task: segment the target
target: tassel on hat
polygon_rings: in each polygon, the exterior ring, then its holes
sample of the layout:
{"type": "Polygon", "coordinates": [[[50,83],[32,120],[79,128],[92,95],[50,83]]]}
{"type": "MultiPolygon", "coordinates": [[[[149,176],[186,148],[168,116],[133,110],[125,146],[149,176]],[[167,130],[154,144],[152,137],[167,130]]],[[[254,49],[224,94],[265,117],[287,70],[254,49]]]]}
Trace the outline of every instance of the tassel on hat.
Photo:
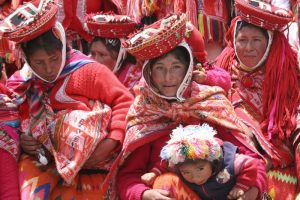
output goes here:
{"type": "Polygon", "coordinates": [[[205,50],[203,37],[199,31],[195,26],[188,22],[186,26],[186,30],[185,39],[186,41],[189,45],[191,47],[193,56],[198,60],[196,61],[203,63],[207,61],[207,53],[205,50]]]}

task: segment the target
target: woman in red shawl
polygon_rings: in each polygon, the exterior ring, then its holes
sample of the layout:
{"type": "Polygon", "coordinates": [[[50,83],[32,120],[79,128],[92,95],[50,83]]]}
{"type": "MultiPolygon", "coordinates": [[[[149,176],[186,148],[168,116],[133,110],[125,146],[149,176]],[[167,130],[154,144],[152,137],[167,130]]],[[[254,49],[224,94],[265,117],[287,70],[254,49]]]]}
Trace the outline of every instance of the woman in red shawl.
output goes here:
{"type": "Polygon", "coordinates": [[[283,9],[277,8],[263,2],[239,0],[236,3],[237,12],[239,16],[232,21],[231,26],[227,34],[228,45],[218,58],[217,65],[229,71],[232,77],[232,87],[229,97],[233,104],[237,113],[242,119],[251,129],[264,155],[269,161],[268,170],[271,169],[268,174],[269,193],[273,199],[294,199],[297,181],[296,172],[300,171],[299,165],[300,161],[299,156],[299,138],[298,134],[299,124],[296,124],[297,115],[297,111],[299,90],[297,76],[297,64],[296,53],[291,48],[286,38],[282,32],[288,22],[292,20],[290,13],[283,9]],[[294,164],[296,164],[297,170],[295,170],[294,164]]]}
{"type": "Polygon", "coordinates": [[[121,47],[121,43],[125,41],[126,37],[132,33],[137,30],[137,23],[133,21],[130,17],[123,15],[118,15],[110,13],[105,13],[101,14],[97,13],[90,13],[86,18],[86,26],[89,33],[95,37],[90,44],[90,54],[93,59],[98,62],[107,66],[117,76],[121,83],[133,93],[133,88],[139,81],[141,77],[142,63],[138,61],[131,55],[126,52],[124,48],[121,47]]]}
{"type": "Polygon", "coordinates": [[[9,80],[7,85],[17,94],[16,101],[19,106],[19,110],[21,121],[21,133],[20,142],[24,153],[21,157],[19,164],[19,171],[21,199],[79,199],[83,198],[90,199],[100,199],[104,197],[101,189],[101,185],[112,162],[123,142],[126,124],[125,117],[132,102],[132,96],[127,90],[106,67],[96,62],[79,52],[67,47],[65,33],[62,25],[54,20],[58,7],[56,1],[40,1],[39,7],[29,4],[23,6],[9,16],[2,25],[1,30],[5,30],[2,36],[18,43],[21,47],[25,63],[22,69],[13,75],[9,80]],[[15,23],[14,18],[19,18],[20,23],[15,23]]]}
{"type": "Polygon", "coordinates": [[[124,14],[126,6],[126,0],[96,0],[98,1],[92,0],[63,0],[59,1],[60,5],[59,10],[57,14],[57,19],[63,26],[66,31],[67,42],[75,48],[79,50],[84,53],[88,53],[87,42],[91,41],[92,37],[88,34],[84,28],[85,19],[86,15],[91,13],[104,12],[110,12],[124,14]]]}
{"type": "MultiPolygon", "coordinates": [[[[171,15],[159,21],[130,38],[124,45],[126,49],[141,59],[147,59],[143,66],[143,78],[140,84],[134,88],[136,96],[135,100],[129,111],[127,118],[128,122],[127,131],[122,152],[113,164],[111,172],[108,176],[106,182],[110,187],[108,194],[111,199],[115,199],[117,194],[122,199],[150,199],[154,198],[165,199],[175,198],[180,199],[198,199],[198,197],[174,176],[167,179],[163,178],[161,182],[156,180],[152,188],[146,185],[141,181],[141,176],[152,168],[155,163],[159,162],[159,153],[162,146],[168,140],[171,129],[180,124],[190,124],[208,122],[218,130],[220,138],[230,141],[240,147],[240,151],[257,156],[253,147],[246,142],[248,136],[242,133],[243,127],[233,110],[230,103],[226,98],[224,90],[218,86],[209,86],[205,79],[202,85],[191,81],[193,70],[193,56],[190,47],[183,39],[185,31],[185,15],[171,15]],[[118,187],[118,193],[114,194],[114,187],[118,187]],[[117,180],[112,178],[117,175],[117,180]],[[161,183],[168,183],[162,186],[161,183]]],[[[193,29],[188,40],[194,47],[193,52],[201,62],[205,62],[205,54],[201,34],[193,34],[198,29],[193,29]],[[198,38],[191,37],[198,36],[198,38]]],[[[262,162],[259,162],[259,170],[255,184],[259,190],[259,197],[264,192],[265,184],[265,168],[262,162]]],[[[218,76],[214,76],[212,85],[219,85],[218,76]]],[[[252,196],[256,191],[252,190],[244,196],[252,196]]]]}

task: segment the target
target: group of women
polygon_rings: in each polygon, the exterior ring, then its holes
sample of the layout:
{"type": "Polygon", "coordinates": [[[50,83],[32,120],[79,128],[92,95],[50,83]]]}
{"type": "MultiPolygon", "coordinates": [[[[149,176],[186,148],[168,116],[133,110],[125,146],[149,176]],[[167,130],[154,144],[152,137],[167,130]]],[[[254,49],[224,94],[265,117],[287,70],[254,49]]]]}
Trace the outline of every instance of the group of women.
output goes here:
{"type": "MultiPolygon", "coordinates": [[[[23,67],[17,71],[0,85],[0,163],[0,199],[141,199],[145,200],[158,199],[202,199],[175,173],[161,174],[155,180],[152,186],[147,185],[140,178],[162,160],[159,155],[163,145],[169,140],[171,131],[179,125],[193,125],[208,123],[217,131],[217,137],[224,141],[228,141],[238,147],[239,153],[247,155],[257,160],[255,183],[241,195],[240,199],[296,199],[299,191],[297,187],[300,169],[299,125],[300,117],[298,113],[299,101],[298,71],[297,52],[292,48],[283,32],[293,19],[288,11],[264,2],[253,0],[235,0],[237,17],[233,19],[226,35],[227,46],[213,63],[208,62],[203,39],[201,34],[184,13],[165,16],[152,24],[137,30],[137,22],[128,16],[103,13],[90,14],[86,18],[85,30],[94,38],[90,44],[90,57],[67,45],[65,31],[62,25],[56,19],[58,4],[53,0],[43,0],[36,4],[24,4],[2,21],[0,28],[2,32],[1,38],[14,42],[17,46],[24,62],[23,67]]],[[[207,194],[207,199],[214,199],[214,194],[207,194]]]]}

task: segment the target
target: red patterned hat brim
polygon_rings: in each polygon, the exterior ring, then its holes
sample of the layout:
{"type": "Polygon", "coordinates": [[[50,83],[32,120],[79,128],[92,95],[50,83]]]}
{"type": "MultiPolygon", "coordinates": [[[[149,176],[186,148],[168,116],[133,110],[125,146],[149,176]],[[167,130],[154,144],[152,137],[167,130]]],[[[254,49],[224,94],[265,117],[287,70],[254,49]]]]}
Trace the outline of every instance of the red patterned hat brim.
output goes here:
{"type": "Polygon", "coordinates": [[[86,21],[86,26],[88,30],[88,31],[91,35],[106,38],[125,38],[130,34],[137,30],[137,23],[127,16],[118,15],[106,14],[97,13],[95,14],[91,14],[87,16],[86,21]],[[106,16],[110,18],[114,18],[110,21],[97,21],[93,18],[98,15],[99,16],[106,16]]]}
{"type": "Polygon", "coordinates": [[[172,15],[158,21],[151,25],[147,27],[143,30],[133,35],[126,41],[122,45],[127,51],[136,57],[142,60],[146,60],[155,58],[160,56],[168,52],[177,46],[181,42],[183,41],[184,36],[186,28],[186,17],[184,13],[180,15],[172,15]],[[159,29],[163,23],[167,21],[163,21],[169,18],[171,19],[169,24],[164,24],[166,26],[162,29],[159,29]],[[151,30],[157,30],[157,32],[151,33],[151,30]],[[139,38],[136,40],[132,42],[133,38],[139,38]],[[147,34],[147,37],[142,36],[147,34]]]}
{"type": "Polygon", "coordinates": [[[264,2],[256,0],[236,0],[235,2],[235,6],[237,11],[237,15],[241,16],[242,19],[247,22],[266,29],[274,31],[275,30],[282,30],[288,23],[292,21],[292,13],[284,9],[276,7],[264,2]]]}
{"type": "MultiPolygon", "coordinates": [[[[29,41],[37,37],[50,29],[54,26],[56,19],[56,14],[58,10],[57,2],[53,1],[44,1],[42,6],[41,4],[41,11],[36,14],[36,15],[32,17],[28,23],[24,22],[17,25],[11,29],[12,30],[7,29],[2,33],[2,37],[18,43],[29,41]]],[[[10,21],[12,21],[12,19],[17,17],[21,14],[17,12],[14,12],[6,18],[10,21]]],[[[24,7],[26,6],[25,4],[24,7]]],[[[6,24],[1,24],[4,25],[6,24]]]]}

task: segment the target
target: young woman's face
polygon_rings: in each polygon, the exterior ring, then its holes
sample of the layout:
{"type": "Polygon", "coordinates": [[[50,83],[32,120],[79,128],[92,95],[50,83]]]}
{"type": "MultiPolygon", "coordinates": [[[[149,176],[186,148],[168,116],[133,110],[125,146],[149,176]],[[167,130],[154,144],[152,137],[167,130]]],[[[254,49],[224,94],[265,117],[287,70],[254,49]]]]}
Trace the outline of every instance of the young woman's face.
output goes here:
{"type": "Polygon", "coordinates": [[[207,182],[207,180],[211,177],[212,173],[212,164],[206,161],[200,160],[193,163],[189,163],[180,165],[178,168],[181,174],[185,180],[191,183],[198,184],[196,185],[201,185],[207,182]]]}
{"type": "Polygon", "coordinates": [[[248,26],[240,29],[237,34],[235,43],[236,49],[237,54],[241,62],[248,67],[255,67],[262,58],[267,48],[268,42],[266,38],[261,31],[257,28],[253,27],[248,27],[248,26]]]}
{"type": "Polygon", "coordinates": [[[112,51],[111,53],[103,43],[102,41],[96,41],[92,43],[90,49],[91,57],[98,62],[105,65],[111,70],[113,70],[116,64],[117,59],[117,55],[115,56],[113,56],[112,51]]]}
{"type": "Polygon", "coordinates": [[[41,49],[41,50],[36,51],[29,56],[29,62],[30,66],[34,72],[44,79],[50,82],[55,80],[59,72],[61,66],[62,60],[62,55],[60,50],[57,50],[52,52],[48,54],[46,51],[41,49]]]}
{"type": "Polygon", "coordinates": [[[185,76],[188,66],[187,66],[178,59],[177,59],[175,55],[171,54],[168,54],[167,56],[155,62],[151,69],[151,76],[154,86],[159,90],[160,94],[161,94],[168,97],[175,97],[177,91],[185,76]]]}

